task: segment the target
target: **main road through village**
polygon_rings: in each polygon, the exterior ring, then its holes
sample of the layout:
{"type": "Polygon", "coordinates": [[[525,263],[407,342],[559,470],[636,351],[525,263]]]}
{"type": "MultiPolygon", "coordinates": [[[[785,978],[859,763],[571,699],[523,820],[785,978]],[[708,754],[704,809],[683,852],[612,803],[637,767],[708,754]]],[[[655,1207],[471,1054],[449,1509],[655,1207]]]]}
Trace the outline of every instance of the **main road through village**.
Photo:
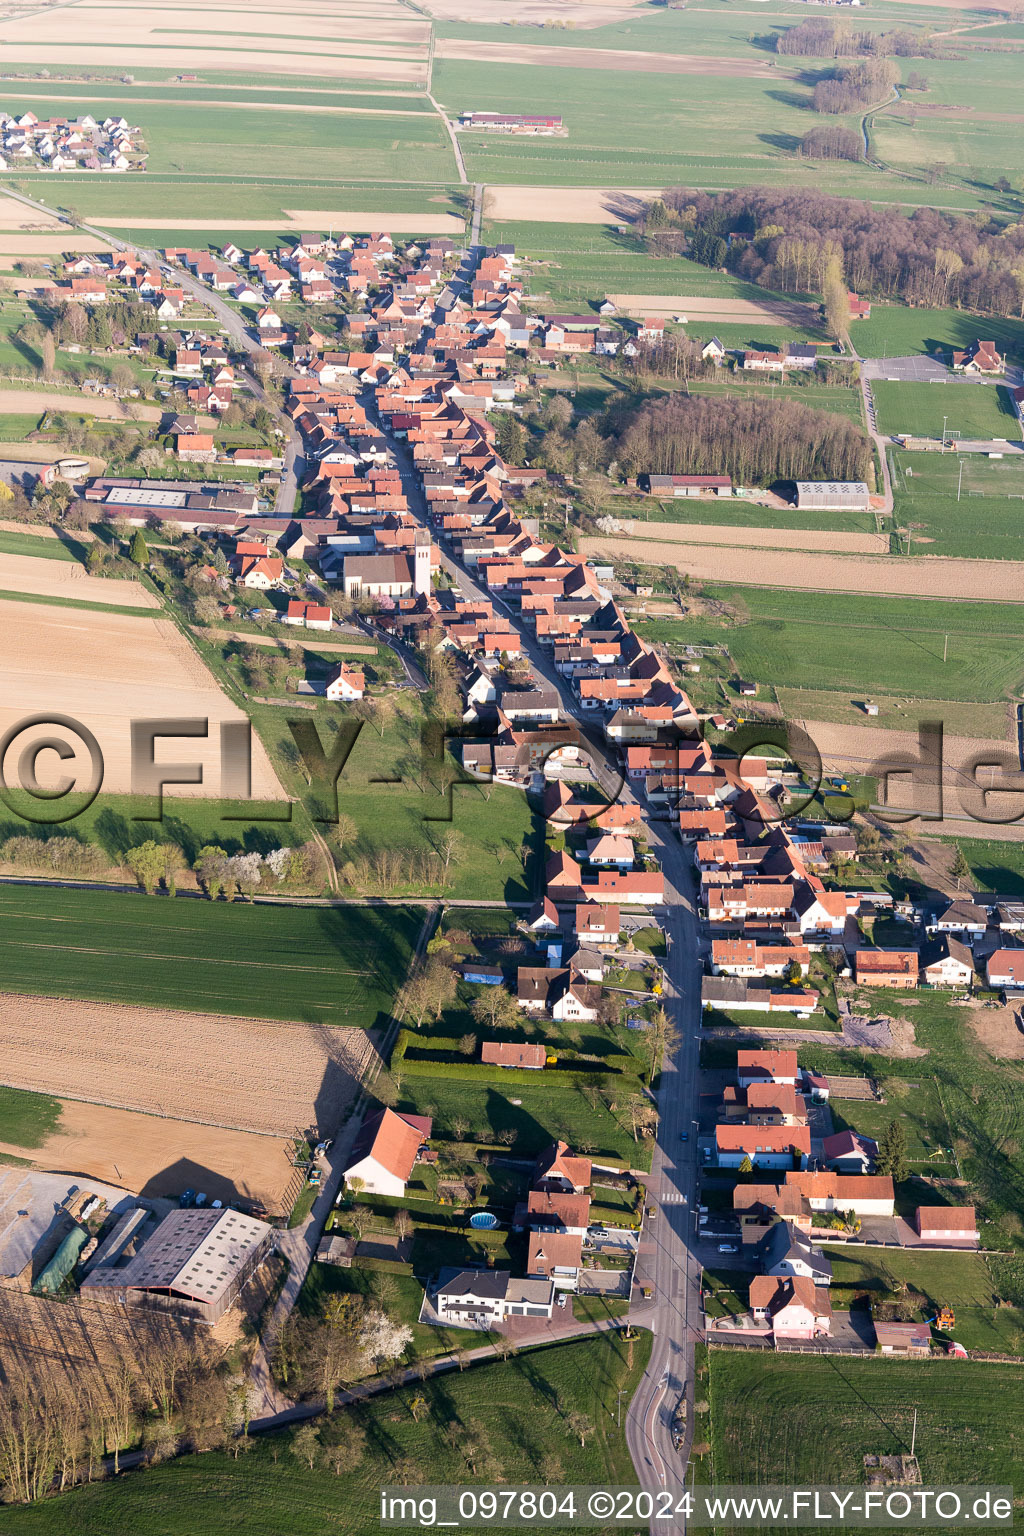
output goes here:
{"type": "MultiPolygon", "coordinates": [[[[657,1092],[659,1123],[651,1173],[648,1180],[649,1204],[657,1213],[644,1224],[635,1271],[634,1297],[649,1287],[651,1298],[634,1303],[629,1321],[652,1331],[653,1343],[648,1368],[626,1412],[626,1435],[638,1482],[648,1488],[666,1487],[682,1493],[693,1430],[694,1400],[694,1344],[703,1338],[700,1286],[701,1266],[696,1250],[701,951],[694,866],[668,825],[648,820],[649,841],[664,870],[665,900],[661,918],[667,941],[665,1005],[679,1033],[678,1043],[665,1059],[657,1092]],[[672,1433],[680,1401],[687,1405],[678,1447],[672,1433]]],[[[537,676],[558,693],[565,716],[580,724],[575,696],[513,608],[505,608],[537,676]]],[[[426,500],[407,445],[389,437],[411,510],[420,522],[428,523],[426,500]]],[[[622,802],[635,799],[613,756],[588,732],[595,777],[622,802]]],[[[442,550],[442,566],[465,594],[495,602],[494,596],[442,550]]],[[[386,427],[369,395],[364,402],[372,419],[383,433],[386,427]]],[[[658,1520],[657,1531],[664,1533],[685,1528],[681,1517],[677,1524],[658,1520]]]]}

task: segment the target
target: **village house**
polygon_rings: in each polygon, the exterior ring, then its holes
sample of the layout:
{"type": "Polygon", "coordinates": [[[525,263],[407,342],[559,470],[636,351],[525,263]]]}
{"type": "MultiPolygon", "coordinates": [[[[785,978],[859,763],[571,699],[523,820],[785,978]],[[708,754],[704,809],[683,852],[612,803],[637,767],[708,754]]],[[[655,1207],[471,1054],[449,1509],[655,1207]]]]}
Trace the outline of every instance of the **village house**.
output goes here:
{"type": "Polygon", "coordinates": [[[442,1270],[430,1298],[439,1322],[443,1325],[487,1331],[513,1317],[551,1318],[554,1305],[554,1286],[551,1280],[513,1277],[510,1271],[472,1269],[460,1271],[442,1270]]]}
{"type": "Polygon", "coordinates": [[[431,1135],[432,1121],[427,1117],[399,1114],[388,1107],[366,1117],[353,1144],[343,1176],[347,1188],[373,1194],[402,1197],[414,1166],[431,1135]]]}
{"type": "Polygon", "coordinates": [[[986,962],[986,977],[989,988],[1015,994],[1024,990],[1024,948],[1016,949],[1000,948],[991,953],[986,962]]]}
{"type": "Polygon", "coordinates": [[[857,984],[899,990],[914,990],[918,984],[918,955],[916,951],[877,950],[857,950],[855,957],[855,977],[857,984]]]}
{"type": "Polygon", "coordinates": [[[817,1286],[829,1286],[832,1278],[832,1265],[820,1248],[814,1246],[807,1234],[783,1219],[774,1223],[759,1244],[758,1252],[765,1275],[776,1277],[790,1276],[808,1279],[817,1286]]]}
{"type": "Polygon", "coordinates": [[[365,676],[363,672],[343,661],[334,666],[328,676],[325,686],[325,695],[329,700],[350,702],[362,699],[365,692],[365,676]]]}
{"type": "Polygon", "coordinates": [[[974,964],[972,951],[967,945],[948,935],[941,935],[922,950],[919,962],[919,974],[922,981],[932,986],[970,986],[974,975],[974,964]]]}
{"type": "Polygon", "coordinates": [[[751,1312],[754,1320],[767,1326],[777,1340],[811,1340],[829,1335],[831,1331],[832,1308],[827,1289],[815,1286],[813,1281],[799,1277],[755,1276],[750,1283],[749,1293],[751,1312]]]}
{"type": "Polygon", "coordinates": [[[806,1125],[782,1126],[758,1126],[739,1124],[720,1124],[715,1127],[715,1159],[717,1167],[737,1169],[747,1162],[754,1168],[801,1169],[806,1167],[810,1156],[810,1131],[806,1125]]]}

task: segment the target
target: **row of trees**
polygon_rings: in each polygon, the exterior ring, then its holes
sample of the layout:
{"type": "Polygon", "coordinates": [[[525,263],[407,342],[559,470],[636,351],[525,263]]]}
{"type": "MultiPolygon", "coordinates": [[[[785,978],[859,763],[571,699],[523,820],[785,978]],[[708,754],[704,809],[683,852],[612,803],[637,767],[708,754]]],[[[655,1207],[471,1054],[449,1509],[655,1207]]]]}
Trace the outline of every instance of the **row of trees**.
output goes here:
{"type": "Polygon", "coordinates": [[[786,29],[775,36],[775,49],[778,54],[820,58],[837,58],[854,55],[909,57],[914,56],[932,56],[935,51],[926,32],[914,33],[901,29],[886,33],[853,28],[849,21],[813,18],[786,29]]]}
{"type": "Polygon", "coordinates": [[[69,1374],[62,1364],[50,1370],[40,1354],[29,1359],[10,1352],[4,1354],[4,1390],[0,1397],[0,1485],[4,1502],[30,1502],[55,1489],[61,1490],[107,1475],[105,1457],[113,1455],[116,1473],[119,1451],[140,1444],[150,1461],[159,1461],[184,1449],[203,1450],[244,1442],[248,1418],[246,1383],[219,1364],[212,1348],[196,1334],[185,1334],[175,1322],[162,1327],[149,1320],[149,1326],[135,1330],[121,1356],[91,1365],[88,1374],[69,1374]]]}
{"type": "Polygon", "coordinates": [[[847,284],[857,292],[932,307],[957,306],[991,314],[1024,316],[1024,223],[1003,225],[981,215],[972,217],[923,206],[908,214],[813,190],[788,191],[756,186],[712,195],[684,188],[669,189],[663,196],[664,206],[690,236],[692,255],[699,260],[711,236],[716,242],[709,265],[727,265],[735,275],[775,291],[802,292],[812,288],[833,251],[839,251],[847,284]],[[725,233],[736,232],[747,235],[725,251],[725,233]]]}
{"type": "Polygon", "coordinates": [[[868,439],[856,423],[832,413],[814,409],[795,401],[749,398],[729,399],[674,395],[646,402],[634,415],[619,442],[619,461],[628,474],[728,473],[742,485],[766,485],[778,480],[813,479],[867,480],[872,456],[868,439]]]}

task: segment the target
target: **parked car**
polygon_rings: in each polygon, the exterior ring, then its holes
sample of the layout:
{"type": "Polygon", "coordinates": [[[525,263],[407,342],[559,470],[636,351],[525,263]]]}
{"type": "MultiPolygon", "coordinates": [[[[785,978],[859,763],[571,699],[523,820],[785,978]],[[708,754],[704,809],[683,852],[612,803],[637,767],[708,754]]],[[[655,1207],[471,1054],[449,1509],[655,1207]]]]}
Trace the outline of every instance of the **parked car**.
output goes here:
{"type": "Polygon", "coordinates": [[[728,1253],[735,1253],[739,1251],[739,1245],[731,1243],[718,1244],[718,1251],[723,1254],[728,1253]]]}

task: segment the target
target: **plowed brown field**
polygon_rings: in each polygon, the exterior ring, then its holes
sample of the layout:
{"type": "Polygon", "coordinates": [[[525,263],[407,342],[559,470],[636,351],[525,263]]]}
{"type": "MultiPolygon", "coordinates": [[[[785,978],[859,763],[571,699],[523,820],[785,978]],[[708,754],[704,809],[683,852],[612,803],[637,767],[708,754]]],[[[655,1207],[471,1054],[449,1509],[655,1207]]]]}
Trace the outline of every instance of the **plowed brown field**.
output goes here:
{"type": "Polygon", "coordinates": [[[374,1050],[366,1031],[75,1001],[0,993],[0,1084],[200,1124],[276,1136],[316,1122],[326,1129],[335,1126],[356,1090],[374,1050]]]}
{"type": "MultiPolygon", "coordinates": [[[[103,790],[111,794],[131,790],[130,727],[134,719],[197,717],[209,721],[208,737],[189,741],[187,760],[203,765],[204,782],[176,787],[175,793],[215,797],[221,793],[219,724],[243,718],[172,622],[154,616],[77,610],[47,604],[31,605],[15,600],[0,600],[0,731],[43,711],[65,714],[87,726],[96,737],[104,758],[103,790]]],[[[282,792],[259,737],[252,733],[252,793],[255,798],[280,799],[282,792]]],[[[58,771],[84,785],[91,782],[91,769],[84,748],[71,768],[45,753],[40,759],[40,780],[58,771]]],[[[67,594],[92,596],[95,588],[116,590],[116,583],[81,576],[58,588],[67,594]]],[[[0,589],[9,562],[17,558],[24,565],[57,573],[66,567],[49,559],[0,556],[0,589]]],[[[151,600],[143,587],[125,583],[130,593],[151,600]]],[[[166,743],[157,743],[157,757],[167,760],[166,743]]]]}

